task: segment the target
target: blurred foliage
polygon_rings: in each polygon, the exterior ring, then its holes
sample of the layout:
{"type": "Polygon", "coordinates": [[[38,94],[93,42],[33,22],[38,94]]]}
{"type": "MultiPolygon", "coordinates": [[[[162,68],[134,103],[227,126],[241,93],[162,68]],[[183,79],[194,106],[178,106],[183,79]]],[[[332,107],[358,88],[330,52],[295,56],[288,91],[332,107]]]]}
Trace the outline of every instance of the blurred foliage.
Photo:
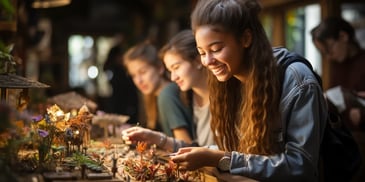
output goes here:
{"type": "MultiPolygon", "coordinates": [[[[11,51],[13,47],[13,45],[5,45],[5,44],[4,40],[0,39],[0,74],[7,73],[14,73],[15,71],[15,67],[16,63],[14,58],[11,54],[11,51]]],[[[15,12],[15,8],[14,8],[12,3],[11,0],[0,0],[0,16],[4,16],[0,18],[8,18],[5,16],[9,16],[9,17],[13,16],[15,12]]]]}
{"type": "Polygon", "coordinates": [[[11,2],[11,0],[0,0],[0,5],[1,9],[2,9],[7,13],[11,15],[15,13],[15,10],[11,2]]]}
{"type": "Polygon", "coordinates": [[[0,74],[9,73],[15,73],[16,70],[15,65],[16,67],[16,62],[14,57],[12,56],[10,52],[11,52],[12,46],[5,46],[0,40],[0,74]]]}

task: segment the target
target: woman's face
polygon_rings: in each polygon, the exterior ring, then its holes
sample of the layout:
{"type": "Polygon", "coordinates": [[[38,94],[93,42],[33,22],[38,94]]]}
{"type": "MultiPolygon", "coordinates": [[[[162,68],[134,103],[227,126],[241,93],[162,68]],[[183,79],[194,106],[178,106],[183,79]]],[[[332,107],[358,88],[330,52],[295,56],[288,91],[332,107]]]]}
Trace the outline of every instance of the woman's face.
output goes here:
{"type": "Polygon", "coordinates": [[[330,38],[326,40],[323,42],[318,41],[314,41],[314,44],[321,53],[325,58],[331,61],[339,62],[340,63],[344,61],[348,55],[348,45],[349,45],[348,41],[348,37],[347,33],[341,31],[337,40],[332,38],[330,38]]]}
{"type": "Polygon", "coordinates": [[[133,80],[134,83],[141,92],[146,95],[149,94],[155,94],[155,93],[158,89],[163,78],[161,77],[162,71],[155,67],[142,60],[135,59],[137,60],[131,60],[126,63],[126,67],[133,80]]]}
{"type": "Polygon", "coordinates": [[[201,78],[203,78],[199,75],[201,72],[201,66],[202,66],[197,60],[196,63],[185,60],[179,55],[175,53],[171,52],[167,51],[169,52],[166,52],[163,58],[164,63],[167,69],[170,71],[171,75],[171,80],[177,83],[177,84],[180,88],[182,91],[186,91],[195,87],[198,82],[197,80],[201,78]]]}
{"type": "Polygon", "coordinates": [[[198,27],[195,33],[195,36],[197,44],[197,48],[201,56],[201,60],[202,64],[208,68],[216,77],[220,81],[226,81],[233,76],[237,77],[241,77],[244,75],[242,67],[243,47],[241,43],[231,34],[215,31],[212,26],[204,25],[199,27],[198,27]]]}
{"type": "Polygon", "coordinates": [[[325,58],[331,61],[338,62],[342,62],[345,60],[346,56],[346,50],[347,50],[339,40],[329,39],[323,43],[316,41],[314,43],[317,48],[325,58]]]}

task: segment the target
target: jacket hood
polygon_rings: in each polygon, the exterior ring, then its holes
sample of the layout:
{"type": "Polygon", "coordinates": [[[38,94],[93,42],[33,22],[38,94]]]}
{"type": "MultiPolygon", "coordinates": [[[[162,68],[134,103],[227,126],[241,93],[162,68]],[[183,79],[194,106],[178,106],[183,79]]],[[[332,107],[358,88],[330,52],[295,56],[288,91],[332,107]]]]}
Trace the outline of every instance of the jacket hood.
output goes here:
{"type": "Polygon", "coordinates": [[[283,47],[273,47],[273,49],[272,47],[274,56],[277,60],[277,64],[280,64],[278,65],[285,63],[283,62],[287,61],[287,59],[284,59],[288,57],[290,52],[285,48],[283,47]]]}

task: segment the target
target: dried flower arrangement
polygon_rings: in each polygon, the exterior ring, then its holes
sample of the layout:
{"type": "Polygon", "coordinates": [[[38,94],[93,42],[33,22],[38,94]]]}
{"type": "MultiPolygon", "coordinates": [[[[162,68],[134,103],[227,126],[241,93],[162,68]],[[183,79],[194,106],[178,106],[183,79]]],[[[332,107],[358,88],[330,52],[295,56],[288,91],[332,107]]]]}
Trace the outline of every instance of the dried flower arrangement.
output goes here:
{"type": "Polygon", "coordinates": [[[6,163],[12,170],[16,170],[21,172],[44,171],[53,170],[55,167],[55,161],[58,161],[62,158],[72,155],[85,140],[90,127],[89,124],[91,116],[86,107],[81,107],[76,116],[72,116],[68,113],[65,113],[56,105],[47,108],[47,114],[33,117],[29,115],[24,119],[19,120],[15,120],[15,118],[7,118],[12,125],[13,126],[0,131],[0,148],[4,153],[1,158],[6,158],[13,153],[12,161],[6,161],[6,163]],[[77,146],[72,148],[66,144],[77,146]]]}
{"type": "MultiPolygon", "coordinates": [[[[56,156],[51,153],[51,148],[54,150],[60,148],[66,149],[62,151],[59,151],[64,154],[58,157],[62,157],[69,156],[76,151],[80,152],[82,150],[81,145],[85,142],[85,135],[87,135],[90,125],[91,115],[90,115],[86,106],[81,107],[79,111],[76,116],[70,116],[70,113],[65,113],[56,105],[47,108],[47,113],[44,117],[40,116],[33,119],[32,127],[32,131],[36,131],[33,137],[33,144],[37,146],[38,150],[38,157],[39,165],[46,164],[53,161],[56,156]]],[[[44,167],[49,168],[49,165],[44,167]]]]}
{"type": "Polygon", "coordinates": [[[177,164],[176,164],[170,160],[166,162],[159,161],[153,160],[155,154],[153,149],[150,150],[150,153],[147,152],[147,142],[138,142],[136,148],[137,154],[138,152],[139,157],[135,158],[127,158],[123,160],[122,164],[123,168],[123,172],[127,173],[130,179],[128,180],[137,181],[195,181],[203,181],[203,176],[200,171],[180,171],[177,164]]]}

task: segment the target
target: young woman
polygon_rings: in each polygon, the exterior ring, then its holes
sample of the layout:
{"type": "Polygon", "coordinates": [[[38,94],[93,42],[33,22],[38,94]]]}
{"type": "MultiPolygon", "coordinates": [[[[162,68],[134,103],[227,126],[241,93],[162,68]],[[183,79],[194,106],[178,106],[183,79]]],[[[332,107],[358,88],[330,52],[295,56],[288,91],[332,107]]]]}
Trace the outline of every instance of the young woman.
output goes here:
{"type": "Polygon", "coordinates": [[[188,106],[184,104],[180,98],[180,91],[177,85],[169,81],[166,75],[165,68],[158,56],[158,51],[151,43],[143,42],[129,49],[123,56],[123,62],[134,83],[142,93],[144,98],[144,104],[147,120],[145,127],[153,130],[162,131],[168,136],[172,136],[187,143],[191,143],[193,136],[193,127],[191,111],[188,106]]]}
{"type": "MultiPolygon", "coordinates": [[[[207,74],[206,70],[202,65],[200,61],[200,57],[196,48],[196,44],[195,39],[191,30],[185,30],[180,32],[171,39],[160,51],[160,55],[165,65],[170,72],[172,81],[176,82],[180,89],[180,90],[184,91],[184,97],[186,102],[193,109],[195,132],[194,142],[200,146],[210,145],[214,144],[213,134],[210,129],[210,121],[211,117],[209,109],[209,96],[207,80],[207,74]]],[[[175,151],[179,148],[186,145],[177,140],[170,138],[161,137],[160,133],[139,127],[124,130],[124,138],[128,141],[147,141],[152,144],[164,143],[163,148],[170,151],[175,151]]]]}
{"type": "MultiPolygon", "coordinates": [[[[346,90],[346,89],[355,93],[361,97],[361,93],[365,92],[365,80],[364,82],[365,74],[364,70],[365,64],[365,50],[361,48],[361,47],[356,39],[355,31],[350,23],[339,17],[328,17],[311,31],[312,39],[314,44],[324,57],[330,62],[329,64],[331,69],[330,74],[330,78],[329,88],[340,86],[346,90]]],[[[364,107],[359,107],[359,104],[350,100],[352,94],[349,94],[349,100],[346,99],[346,110],[341,113],[343,118],[351,129],[357,131],[365,132],[365,111],[364,107]]],[[[355,100],[357,98],[351,98],[355,100]]]]}
{"type": "Polygon", "coordinates": [[[174,162],[179,163],[180,169],[193,170],[206,166],[216,167],[222,172],[248,177],[261,181],[319,181],[318,172],[320,145],[323,134],[327,113],[326,104],[319,84],[312,72],[307,66],[299,62],[291,64],[285,71],[285,78],[280,80],[278,62],[283,61],[289,52],[283,48],[274,54],[268,39],[258,16],[260,9],[258,2],[253,0],[199,0],[191,16],[191,23],[201,58],[202,64],[210,70],[209,85],[210,90],[211,126],[219,150],[203,147],[191,147],[179,149],[176,156],[170,157],[174,162]]]}
{"type": "MultiPolygon", "coordinates": [[[[345,108],[340,109],[342,118],[347,125],[351,130],[354,137],[355,138],[360,149],[362,158],[365,159],[365,107],[360,104],[357,100],[360,97],[365,98],[365,50],[360,45],[356,37],[354,29],[350,23],[339,17],[328,17],[319,24],[319,25],[312,29],[311,33],[313,42],[316,47],[321,53],[324,58],[329,61],[330,69],[330,76],[329,88],[340,86],[344,96],[345,108]]],[[[353,181],[365,181],[365,174],[361,171],[365,171],[365,163],[363,162],[353,181]]]]}

